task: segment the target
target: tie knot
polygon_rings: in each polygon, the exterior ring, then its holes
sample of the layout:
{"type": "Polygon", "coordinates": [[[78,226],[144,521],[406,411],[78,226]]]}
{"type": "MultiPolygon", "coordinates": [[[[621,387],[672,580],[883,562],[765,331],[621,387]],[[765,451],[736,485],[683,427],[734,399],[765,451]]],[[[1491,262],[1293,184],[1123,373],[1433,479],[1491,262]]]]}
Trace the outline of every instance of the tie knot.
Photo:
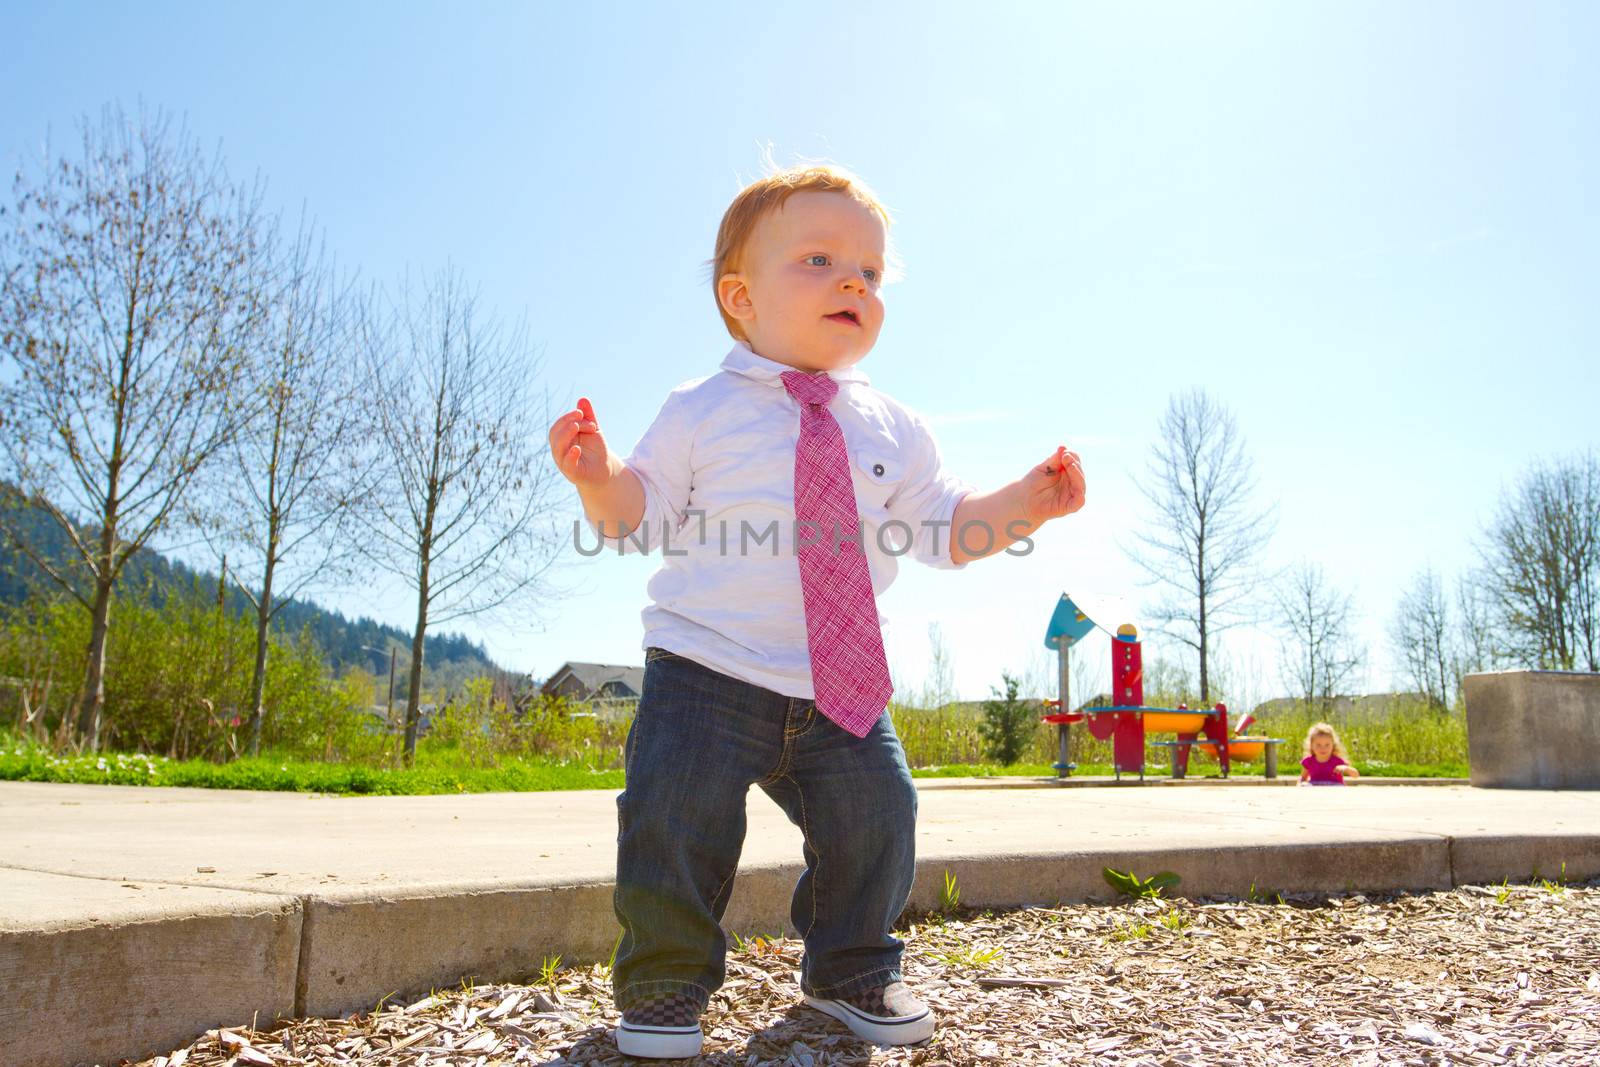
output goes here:
{"type": "Polygon", "coordinates": [[[837,393],[838,383],[825,373],[806,373],[798,371],[786,371],[780,375],[786,389],[790,395],[803,404],[811,404],[825,407],[837,393]]]}

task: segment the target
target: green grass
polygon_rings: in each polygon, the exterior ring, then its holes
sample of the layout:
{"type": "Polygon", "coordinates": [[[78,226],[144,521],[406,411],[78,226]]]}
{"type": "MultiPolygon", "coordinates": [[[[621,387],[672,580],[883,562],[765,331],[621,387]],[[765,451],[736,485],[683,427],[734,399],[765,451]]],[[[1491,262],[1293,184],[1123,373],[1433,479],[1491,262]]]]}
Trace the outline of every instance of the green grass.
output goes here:
{"type": "Polygon", "coordinates": [[[776,932],[746,936],[734,931],[731,935],[734,952],[739,954],[754,955],[770,954],[776,952],[783,938],[782,932],[776,932]]]}
{"type": "Polygon", "coordinates": [[[1420,778],[1469,778],[1469,766],[1464,762],[1447,762],[1432,764],[1386,763],[1379,761],[1368,763],[1357,760],[1356,765],[1363,777],[1420,778]]]}
{"type": "Polygon", "coordinates": [[[507,761],[497,768],[467,768],[443,754],[434,758],[420,751],[416,767],[396,770],[358,765],[331,764],[265,758],[240,760],[221,765],[199,760],[175,761],[159,757],[119,754],[56,756],[12,742],[0,750],[0,780],[264,790],[359,795],[422,795],[476,792],[520,792],[623,787],[623,773],[619,770],[594,771],[582,766],[532,760],[507,761]]]}
{"type": "MultiPolygon", "coordinates": [[[[1390,763],[1380,760],[1365,761],[1358,759],[1353,761],[1363,778],[1469,778],[1469,768],[1465,762],[1445,762],[1425,764],[1407,763],[1390,763]]],[[[1289,753],[1280,753],[1278,765],[1279,778],[1297,779],[1301,771],[1298,754],[1291,759],[1289,753]]],[[[1235,763],[1231,769],[1232,777],[1264,777],[1265,771],[1263,762],[1258,760],[1250,763],[1235,763]]],[[[1189,777],[1216,776],[1219,772],[1215,761],[1191,759],[1188,770],[1189,777]]],[[[1146,775],[1170,773],[1170,763],[1146,763],[1146,775]]]]}
{"type": "Polygon", "coordinates": [[[554,988],[562,959],[561,954],[557,954],[553,957],[547,956],[543,957],[539,971],[539,984],[554,988]]]}
{"type": "Polygon", "coordinates": [[[1003,959],[1003,950],[997,947],[979,948],[975,946],[957,946],[944,951],[931,951],[927,954],[933,959],[959,971],[983,970],[1003,959]]]}
{"type": "MultiPolygon", "coordinates": [[[[623,788],[624,776],[620,769],[596,770],[578,762],[523,757],[501,759],[496,767],[475,767],[459,751],[422,742],[414,768],[393,769],[361,764],[326,763],[267,756],[221,764],[200,760],[176,761],[157,756],[118,754],[58,756],[18,740],[14,734],[0,728],[0,780],[243,789],[359,795],[420,795],[477,792],[519,792],[623,788]]],[[[1007,766],[982,763],[955,763],[911,769],[914,778],[995,777],[1053,778],[1056,770],[1048,763],[1025,762],[1007,766]]],[[[1364,777],[1468,777],[1465,763],[1415,764],[1356,761],[1364,777]]],[[[1075,777],[1109,777],[1114,773],[1110,764],[1083,763],[1073,772],[1075,777]]],[[[1192,778],[1217,774],[1215,763],[1192,759],[1190,769],[1192,778]]],[[[1264,771],[1260,763],[1238,765],[1235,775],[1259,777],[1264,771]]],[[[1151,761],[1146,768],[1146,777],[1164,777],[1168,765],[1151,761]]],[[[1297,764],[1286,758],[1280,761],[1280,775],[1293,778],[1298,773],[1297,764]]]]}
{"type": "MultiPolygon", "coordinates": [[[[1053,778],[1057,774],[1052,764],[1022,763],[1006,766],[987,764],[962,763],[943,766],[912,767],[913,778],[1018,777],[1053,778]]],[[[1357,760],[1356,765],[1364,778],[1465,778],[1470,775],[1466,763],[1447,762],[1434,764],[1386,763],[1380,760],[1365,762],[1357,760]]],[[[1079,765],[1072,773],[1072,777],[1113,777],[1114,769],[1110,763],[1088,763],[1079,765]]],[[[1191,778],[1215,777],[1220,773],[1215,761],[1190,759],[1188,774],[1191,778]]],[[[1236,763],[1231,770],[1232,777],[1264,777],[1264,763],[1257,761],[1252,763],[1236,763]]],[[[1167,777],[1171,766],[1163,758],[1146,761],[1145,777],[1167,777]]],[[[1279,759],[1279,777],[1297,778],[1299,773],[1298,758],[1290,762],[1286,754],[1279,759]]]]}
{"type": "MultiPolygon", "coordinates": [[[[956,763],[942,766],[913,767],[911,771],[913,778],[1002,777],[1008,776],[1029,777],[1054,777],[1056,772],[1052,764],[1020,763],[1005,766],[981,763],[956,763]]],[[[1106,774],[1113,774],[1110,764],[1081,766],[1072,773],[1078,776],[1106,774]]]]}
{"type": "Polygon", "coordinates": [[[1182,912],[1174,910],[1162,915],[1160,919],[1161,926],[1173,931],[1180,931],[1191,925],[1191,919],[1182,912]]]}

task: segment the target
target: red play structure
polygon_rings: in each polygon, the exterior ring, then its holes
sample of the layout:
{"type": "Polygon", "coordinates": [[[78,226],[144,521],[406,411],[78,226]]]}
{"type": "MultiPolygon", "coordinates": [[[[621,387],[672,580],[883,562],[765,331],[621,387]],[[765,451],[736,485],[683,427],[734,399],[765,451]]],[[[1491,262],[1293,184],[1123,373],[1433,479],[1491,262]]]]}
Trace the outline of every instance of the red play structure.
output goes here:
{"type": "Polygon", "coordinates": [[[1220,703],[1210,710],[1150,707],[1143,704],[1142,649],[1135,626],[1123,624],[1111,638],[1113,706],[1071,711],[1068,682],[1068,649],[1097,626],[1064,593],[1054,613],[1046,637],[1046,645],[1059,651],[1060,698],[1044,702],[1056,710],[1041,717],[1059,728],[1057,775],[1065,779],[1074,768],[1068,757],[1069,725],[1081,721],[1096,739],[1113,741],[1114,770],[1119,781],[1123,772],[1143,776],[1146,743],[1172,749],[1172,777],[1181,779],[1186,774],[1190,748],[1197,746],[1218,760],[1223,777],[1229,776],[1230,757],[1248,760],[1265,752],[1267,778],[1276,777],[1276,748],[1282,739],[1229,737],[1226,706],[1220,703]],[[1175,740],[1147,742],[1146,732],[1175,734],[1175,740]]]}

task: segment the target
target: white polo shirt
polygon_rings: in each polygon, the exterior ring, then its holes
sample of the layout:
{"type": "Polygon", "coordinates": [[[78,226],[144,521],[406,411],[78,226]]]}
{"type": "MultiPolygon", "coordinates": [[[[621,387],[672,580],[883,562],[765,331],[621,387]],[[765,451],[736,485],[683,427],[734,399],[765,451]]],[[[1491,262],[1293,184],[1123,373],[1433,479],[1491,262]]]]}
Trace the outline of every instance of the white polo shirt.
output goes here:
{"type": "MultiPolygon", "coordinates": [[[[642,647],[659,646],[734,677],[795,698],[814,697],[795,537],[793,478],[801,410],[779,377],[792,368],[735,345],[714,375],[684,383],[672,391],[625,463],[639,476],[646,494],[642,525],[625,538],[604,537],[604,551],[662,551],[664,563],[649,581],[642,647]]],[[[848,453],[874,593],[879,595],[895,580],[898,555],[908,555],[932,566],[957,569],[950,552],[955,506],[973,487],[944,471],[933,434],[924,419],[869,386],[867,376],[854,366],[831,374],[840,387],[829,409],[841,428],[848,453]]]]}

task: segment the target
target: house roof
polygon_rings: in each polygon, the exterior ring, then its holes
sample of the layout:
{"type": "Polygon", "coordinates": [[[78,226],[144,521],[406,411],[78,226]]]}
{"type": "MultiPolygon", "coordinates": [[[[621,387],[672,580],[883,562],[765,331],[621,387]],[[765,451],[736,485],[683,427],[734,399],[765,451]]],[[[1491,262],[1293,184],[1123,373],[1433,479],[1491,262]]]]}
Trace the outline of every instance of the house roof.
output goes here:
{"type": "Polygon", "coordinates": [[[608,687],[612,691],[604,695],[613,696],[638,696],[642,693],[645,670],[642,666],[622,665],[567,661],[542,686],[542,692],[551,693],[567,678],[571,677],[580,685],[586,695],[599,694],[608,687]]]}
{"type": "MultiPolygon", "coordinates": [[[[1335,697],[1327,710],[1334,714],[1381,717],[1387,715],[1397,706],[1412,706],[1427,702],[1426,696],[1419,693],[1402,692],[1398,693],[1382,693],[1335,697]]],[[[1258,718],[1265,714],[1283,711],[1293,711],[1303,703],[1303,697],[1280,697],[1264,701],[1255,707],[1252,713],[1258,718]]]]}

